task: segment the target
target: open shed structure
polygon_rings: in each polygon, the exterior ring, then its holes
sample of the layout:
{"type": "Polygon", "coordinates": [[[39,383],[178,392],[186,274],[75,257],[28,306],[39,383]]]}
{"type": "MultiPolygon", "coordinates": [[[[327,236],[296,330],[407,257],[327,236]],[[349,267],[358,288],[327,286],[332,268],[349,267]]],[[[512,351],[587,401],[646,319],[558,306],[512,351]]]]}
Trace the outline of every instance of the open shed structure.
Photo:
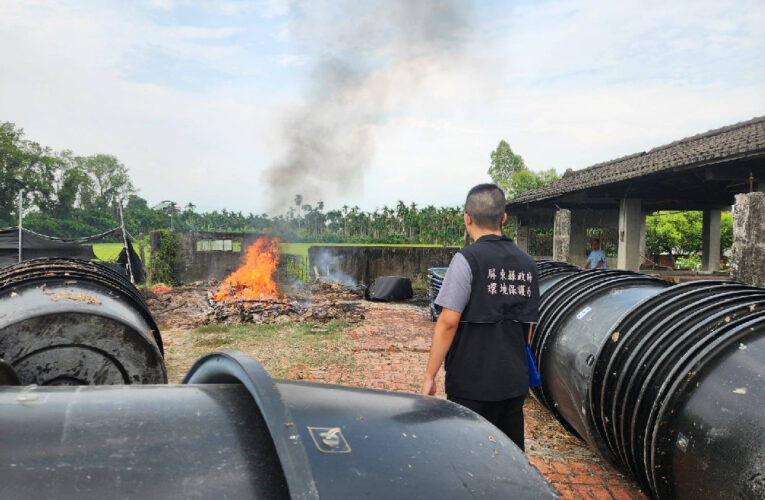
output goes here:
{"type": "MultiPolygon", "coordinates": [[[[659,210],[703,210],[703,237],[702,270],[713,271],[719,268],[721,211],[730,209],[739,193],[765,192],[765,116],[710,131],[642,152],[575,171],[569,170],[557,181],[519,195],[509,200],[506,208],[508,215],[516,217],[516,243],[528,250],[530,226],[553,226],[553,258],[581,264],[586,261],[587,228],[602,228],[614,236],[618,244],[616,268],[638,270],[645,257],[645,216],[659,210]]],[[[746,214],[755,220],[765,218],[765,213],[750,213],[746,214]]]]}

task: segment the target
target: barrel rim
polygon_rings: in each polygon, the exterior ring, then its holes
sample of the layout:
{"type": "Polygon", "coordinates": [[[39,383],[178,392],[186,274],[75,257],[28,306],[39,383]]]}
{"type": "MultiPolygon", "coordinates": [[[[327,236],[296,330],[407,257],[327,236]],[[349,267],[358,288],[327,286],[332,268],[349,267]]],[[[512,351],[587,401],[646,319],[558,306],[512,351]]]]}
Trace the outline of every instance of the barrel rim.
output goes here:
{"type": "Polygon", "coordinates": [[[280,392],[264,367],[253,358],[238,351],[228,350],[208,354],[198,359],[183,378],[181,384],[238,383],[244,385],[250,393],[259,409],[269,431],[279,458],[291,497],[305,499],[319,499],[319,494],[314,480],[311,466],[302,440],[295,427],[294,419],[289,409],[284,403],[280,392]]]}
{"type": "Polygon", "coordinates": [[[671,287],[647,299],[625,314],[612,328],[612,332],[609,338],[613,339],[614,332],[619,332],[618,340],[604,343],[597,356],[589,396],[589,406],[600,429],[613,452],[618,456],[614,409],[620,393],[620,384],[623,378],[629,374],[631,370],[621,369],[617,370],[616,366],[624,367],[630,365],[637,349],[644,345],[649,334],[645,332],[646,323],[652,321],[652,315],[660,319],[651,325],[651,331],[666,323],[692,306],[695,310],[702,303],[715,299],[708,294],[722,288],[725,296],[740,297],[742,292],[752,288],[750,295],[755,295],[755,287],[743,287],[719,286],[713,284],[707,287],[690,286],[677,290],[676,287],[671,287]],[[701,302],[697,301],[689,304],[697,295],[703,295],[701,302]],[[660,306],[648,314],[647,309],[657,304],[660,306]],[[670,311],[670,317],[663,313],[670,311]]]}
{"type": "MultiPolygon", "coordinates": [[[[655,419],[655,413],[667,397],[666,391],[669,384],[683,371],[682,367],[687,365],[688,359],[717,339],[726,335],[738,325],[752,319],[752,315],[746,315],[730,322],[719,325],[714,324],[721,318],[730,313],[728,309],[706,318],[702,325],[684,333],[671,344],[649,375],[645,377],[641,386],[639,398],[633,406],[629,440],[630,452],[627,456],[633,460],[637,470],[643,473],[637,476],[639,481],[646,480],[646,486],[650,485],[650,471],[646,469],[645,458],[649,444],[648,435],[655,419]],[[710,330],[704,331],[704,326],[711,326],[710,330]],[[687,346],[683,349],[677,348],[687,346]]],[[[765,310],[754,314],[757,315],[765,314],[765,310]]],[[[745,309],[748,304],[742,304],[740,308],[745,309]]]]}
{"type": "Polygon", "coordinates": [[[678,369],[676,373],[680,376],[665,381],[665,385],[669,386],[665,392],[666,396],[661,406],[652,408],[653,420],[648,421],[652,424],[647,430],[650,434],[651,439],[645,441],[643,461],[645,470],[650,471],[649,482],[652,491],[657,498],[674,498],[670,485],[660,479],[658,471],[664,464],[668,463],[669,455],[660,453],[660,439],[666,444],[670,442],[669,433],[660,431],[666,430],[671,422],[670,415],[675,413],[678,402],[690,396],[684,390],[691,382],[699,377],[700,372],[721,353],[737,342],[751,334],[750,328],[756,325],[762,328],[754,332],[765,332],[765,310],[761,310],[756,313],[742,318],[738,321],[736,326],[731,325],[723,335],[712,338],[710,342],[702,346],[694,356],[689,357],[682,370],[678,369]]]}
{"type": "MultiPolygon", "coordinates": [[[[611,385],[613,392],[610,399],[611,425],[616,450],[627,468],[631,470],[626,449],[631,441],[625,438],[626,432],[624,415],[632,411],[627,407],[635,408],[635,401],[639,396],[640,388],[645,381],[645,377],[652,373],[653,362],[647,369],[649,374],[643,375],[640,365],[649,358],[649,354],[656,350],[657,339],[676,338],[681,338],[687,334],[692,334],[691,328],[699,328],[712,322],[725,310],[720,307],[742,299],[739,291],[732,291],[726,299],[720,302],[716,296],[705,296],[702,300],[687,304],[675,310],[668,316],[662,316],[661,321],[652,325],[649,331],[640,330],[640,335],[636,334],[629,339],[632,343],[628,346],[627,342],[623,343],[618,354],[622,356],[617,360],[621,367],[618,375],[611,385]],[[685,315],[688,311],[693,311],[694,315],[685,315]],[[679,317],[683,317],[679,321],[675,321],[679,317]],[[622,415],[621,419],[616,417],[622,415]]],[[[692,295],[703,293],[703,289],[693,290],[692,295]]],[[[665,352],[662,359],[672,352],[665,352]]]]}
{"type": "MultiPolygon", "coordinates": [[[[662,281],[652,277],[630,272],[620,272],[616,270],[607,273],[598,270],[592,273],[572,275],[583,279],[572,278],[558,291],[557,296],[548,303],[546,311],[546,321],[543,325],[541,318],[538,326],[543,333],[536,341],[536,360],[539,372],[543,373],[546,362],[543,354],[549,350],[549,345],[557,337],[560,323],[564,318],[568,318],[583,302],[589,301],[615,287],[626,283],[639,284],[657,283],[662,281]]],[[[578,436],[584,439],[560,413],[554,405],[549,403],[545,405],[562,425],[578,436]]],[[[535,393],[540,395],[544,401],[552,402],[548,386],[542,376],[542,385],[535,393]]]]}
{"type": "Polygon", "coordinates": [[[97,284],[112,292],[117,292],[135,305],[138,312],[142,315],[152,331],[153,340],[161,355],[164,359],[164,347],[159,329],[143,297],[135,286],[108,266],[101,265],[95,262],[78,259],[64,258],[39,258],[21,262],[0,271],[0,295],[16,286],[26,283],[31,284],[50,281],[52,279],[73,280],[82,280],[97,284]]]}

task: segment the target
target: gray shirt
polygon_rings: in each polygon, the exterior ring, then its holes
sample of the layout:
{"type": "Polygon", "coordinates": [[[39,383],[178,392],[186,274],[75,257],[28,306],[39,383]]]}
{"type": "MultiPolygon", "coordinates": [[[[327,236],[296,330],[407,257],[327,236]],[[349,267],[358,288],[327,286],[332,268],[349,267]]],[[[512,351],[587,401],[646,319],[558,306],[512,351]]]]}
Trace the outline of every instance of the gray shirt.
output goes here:
{"type": "Polygon", "coordinates": [[[438,295],[434,303],[440,306],[457,312],[462,313],[468,302],[471,294],[472,272],[469,264],[465,257],[460,253],[456,253],[452,259],[446,273],[438,295]]]}

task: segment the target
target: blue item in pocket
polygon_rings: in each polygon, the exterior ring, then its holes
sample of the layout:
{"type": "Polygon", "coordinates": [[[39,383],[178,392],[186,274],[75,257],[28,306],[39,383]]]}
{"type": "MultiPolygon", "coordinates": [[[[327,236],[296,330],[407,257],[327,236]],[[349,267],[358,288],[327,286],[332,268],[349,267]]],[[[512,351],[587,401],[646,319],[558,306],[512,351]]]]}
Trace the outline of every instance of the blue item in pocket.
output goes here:
{"type": "Polygon", "coordinates": [[[528,364],[529,382],[529,387],[541,387],[541,381],[534,359],[530,350],[530,346],[528,344],[526,349],[527,355],[528,364]]]}

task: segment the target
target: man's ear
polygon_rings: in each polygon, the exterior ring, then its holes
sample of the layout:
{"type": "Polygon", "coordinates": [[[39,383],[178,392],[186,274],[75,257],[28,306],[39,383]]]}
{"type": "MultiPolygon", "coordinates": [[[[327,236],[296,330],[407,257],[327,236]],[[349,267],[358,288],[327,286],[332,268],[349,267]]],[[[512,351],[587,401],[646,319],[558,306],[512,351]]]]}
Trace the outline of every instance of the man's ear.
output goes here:
{"type": "Polygon", "coordinates": [[[504,225],[507,220],[507,214],[506,211],[503,215],[501,222],[501,226],[504,225]]]}
{"type": "Polygon", "coordinates": [[[470,226],[473,225],[473,221],[469,214],[468,213],[464,213],[464,221],[466,226],[470,226]]]}

